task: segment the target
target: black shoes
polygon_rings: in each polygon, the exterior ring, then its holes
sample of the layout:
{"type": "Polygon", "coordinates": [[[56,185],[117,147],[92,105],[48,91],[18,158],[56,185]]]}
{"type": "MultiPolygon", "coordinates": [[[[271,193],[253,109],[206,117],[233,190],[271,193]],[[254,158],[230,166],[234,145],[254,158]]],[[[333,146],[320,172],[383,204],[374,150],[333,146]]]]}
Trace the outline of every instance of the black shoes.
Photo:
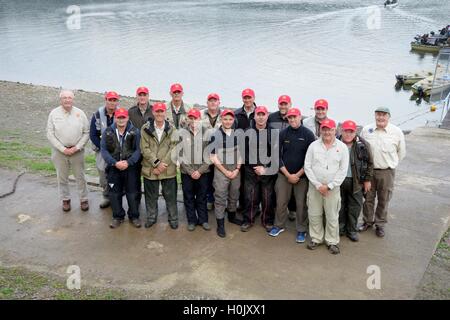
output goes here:
{"type": "Polygon", "coordinates": [[[114,229],[119,227],[122,224],[123,220],[117,219],[113,219],[110,225],[110,228],[114,229]]]}
{"type": "Polygon", "coordinates": [[[241,226],[243,222],[240,219],[236,218],[236,212],[228,212],[228,221],[231,223],[241,226]]]}
{"type": "Polygon", "coordinates": [[[224,224],[224,218],[220,219],[216,219],[217,221],[217,235],[222,238],[224,238],[226,235],[224,224]]]}
{"type": "Polygon", "coordinates": [[[157,221],[146,221],[144,226],[146,227],[144,228],[149,228],[153,226],[156,222],[157,221]]]}
{"type": "Polygon", "coordinates": [[[383,227],[377,226],[376,227],[376,235],[379,237],[383,237],[385,236],[385,232],[383,227]]]}

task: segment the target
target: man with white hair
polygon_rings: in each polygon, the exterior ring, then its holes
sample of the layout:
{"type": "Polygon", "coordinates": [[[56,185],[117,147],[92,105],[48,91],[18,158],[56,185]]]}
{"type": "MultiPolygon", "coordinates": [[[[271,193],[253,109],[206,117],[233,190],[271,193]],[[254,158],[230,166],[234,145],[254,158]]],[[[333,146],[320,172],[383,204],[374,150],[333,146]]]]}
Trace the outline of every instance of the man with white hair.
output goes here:
{"type": "Polygon", "coordinates": [[[63,209],[66,212],[71,210],[71,203],[69,185],[69,171],[72,168],[77,184],[81,207],[81,210],[86,211],[89,209],[87,184],[85,179],[84,166],[85,162],[84,157],[84,148],[89,138],[89,122],[84,112],[78,108],[73,106],[74,94],[71,90],[63,90],[60,94],[61,105],[50,112],[47,125],[47,137],[52,147],[52,153],[51,158],[55,166],[57,174],[58,187],[63,209]]]}

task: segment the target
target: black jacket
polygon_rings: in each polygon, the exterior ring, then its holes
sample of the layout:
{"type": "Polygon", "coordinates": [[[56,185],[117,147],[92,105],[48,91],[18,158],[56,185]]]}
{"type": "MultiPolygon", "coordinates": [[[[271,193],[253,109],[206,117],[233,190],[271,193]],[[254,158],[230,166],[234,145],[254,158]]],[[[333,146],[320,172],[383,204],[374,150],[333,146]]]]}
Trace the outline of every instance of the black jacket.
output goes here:
{"type": "MultiPolygon", "coordinates": [[[[238,129],[246,130],[250,128],[251,122],[254,118],[254,112],[252,112],[247,118],[247,114],[243,105],[242,107],[238,109],[234,112],[235,116],[235,128],[238,129]]],[[[254,104],[254,108],[256,108],[256,104],[254,104]]]]}
{"type": "Polygon", "coordinates": [[[133,126],[129,121],[124,134],[122,143],[119,142],[115,124],[107,128],[102,136],[101,145],[101,153],[108,166],[114,166],[116,162],[123,160],[127,160],[129,166],[135,165],[140,159],[141,154],[140,151],[140,133],[138,129],[133,126]]]}

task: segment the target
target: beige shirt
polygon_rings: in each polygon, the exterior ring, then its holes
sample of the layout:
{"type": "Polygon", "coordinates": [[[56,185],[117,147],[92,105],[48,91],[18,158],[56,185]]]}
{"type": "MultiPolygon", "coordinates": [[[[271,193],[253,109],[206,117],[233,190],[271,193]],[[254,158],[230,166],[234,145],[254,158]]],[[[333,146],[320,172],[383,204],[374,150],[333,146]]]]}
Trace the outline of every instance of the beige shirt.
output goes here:
{"type": "Polygon", "coordinates": [[[48,118],[47,127],[47,137],[53,148],[57,149],[61,152],[64,152],[65,148],[76,146],[79,150],[83,149],[89,139],[89,122],[85,114],[81,109],[74,107],[68,113],[61,105],[51,111],[48,118]]]}
{"type": "Polygon", "coordinates": [[[304,167],[305,173],[309,180],[317,189],[322,185],[327,185],[331,190],[341,185],[346,177],[349,164],[349,155],[348,148],[344,143],[337,139],[336,138],[331,148],[327,149],[321,138],[310,144],[306,154],[304,167]]]}
{"type": "Polygon", "coordinates": [[[401,129],[396,126],[389,123],[385,129],[378,129],[374,123],[364,127],[360,136],[365,139],[370,145],[374,160],[374,169],[385,169],[389,168],[394,169],[398,166],[399,162],[406,156],[406,148],[404,135],[401,129]]]}

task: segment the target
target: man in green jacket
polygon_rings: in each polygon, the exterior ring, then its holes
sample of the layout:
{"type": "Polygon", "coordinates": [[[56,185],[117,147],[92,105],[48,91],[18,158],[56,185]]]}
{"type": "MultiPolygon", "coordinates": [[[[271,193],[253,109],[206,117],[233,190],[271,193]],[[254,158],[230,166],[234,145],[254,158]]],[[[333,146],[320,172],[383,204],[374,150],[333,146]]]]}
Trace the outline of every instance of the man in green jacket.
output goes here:
{"type": "Polygon", "coordinates": [[[147,123],[142,126],[141,133],[141,139],[140,146],[143,157],[142,166],[142,174],[144,178],[144,187],[146,207],[146,220],[145,227],[149,228],[157,222],[158,208],[158,199],[160,182],[162,186],[162,193],[166,203],[169,224],[172,229],[178,229],[177,191],[176,170],[176,161],[174,162],[172,158],[172,152],[177,143],[175,129],[166,119],[166,105],[160,102],[153,105],[153,113],[154,119],[149,119],[147,123]]]}

